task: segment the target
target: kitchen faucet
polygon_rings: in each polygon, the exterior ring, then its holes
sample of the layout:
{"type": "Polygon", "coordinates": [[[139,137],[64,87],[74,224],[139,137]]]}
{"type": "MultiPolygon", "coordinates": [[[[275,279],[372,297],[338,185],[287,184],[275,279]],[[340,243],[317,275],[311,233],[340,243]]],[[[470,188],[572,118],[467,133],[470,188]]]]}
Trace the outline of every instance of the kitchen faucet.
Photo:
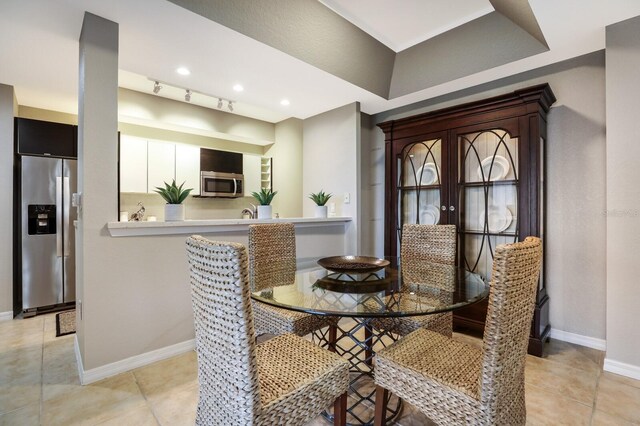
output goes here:
{"type": "Polygon", "coordinates": [[[246,208],[242,210],[241,215],[242,216],[244,217],[245,214],[248,214],[250,219],[258,218],[257,217],[257,207],[251,203],[249,204],[254,208],[252,209],[246,208]]]}

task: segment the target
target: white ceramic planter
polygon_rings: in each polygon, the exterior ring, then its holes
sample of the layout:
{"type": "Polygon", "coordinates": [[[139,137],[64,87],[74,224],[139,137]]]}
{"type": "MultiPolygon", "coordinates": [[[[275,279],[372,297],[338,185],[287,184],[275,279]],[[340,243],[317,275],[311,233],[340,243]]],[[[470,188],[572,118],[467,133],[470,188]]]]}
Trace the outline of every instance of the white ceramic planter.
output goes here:
{"type": "Polygon", "coordinates": [[[320,206],[316,205],[315,208],[315,217],[318,218],[327,218],[328,214],[328,206],[324,205],[325,206],[320,206]]]}
{"type": "Polygon", "coordinates": [[[258,214],[258,219],[271,219],[272,217],[272,206],[270,205],[265,206],[260,204],[257,208],[258,214]]]}
{"type": "Polygon", "coordinates": [[[185,209],[183,204],[165,204],[165,222],[180,221],[184,221],[185,217],[185,209]]]}

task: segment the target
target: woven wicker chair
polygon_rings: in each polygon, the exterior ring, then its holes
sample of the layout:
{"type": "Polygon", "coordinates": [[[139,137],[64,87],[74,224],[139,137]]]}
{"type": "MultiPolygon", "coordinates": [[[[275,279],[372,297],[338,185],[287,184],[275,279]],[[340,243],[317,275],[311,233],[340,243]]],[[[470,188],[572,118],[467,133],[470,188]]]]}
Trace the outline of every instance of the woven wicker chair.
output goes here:
{"type": "MultiPolygon", "coordinates": [[[[290,223],[280,223],[276,224],[249,225],[249,274],[252,291],[259,291],[265,288],[293,284],[295,278],[296,264],[296,246],[294,225],[290,223]]],[[[267,334],[278,335],[284,333],[292,333],[303,336],[325,326],[322,319],[310,314],[275,307],[254,301],[253,307],[255,326],[258,335],[267,334]]]]}
{"type": "Polygon", "coordinates": [[[240,244],[209,241],[199,236],[187,238],[187,247],[194,314],[198,363],[199,397],[196,420],[197,425],[245,426],[250,425],[302,425],[316,417],[333,402],[336,424],[344,425],[346,420],[346,394],[349,378],[349,363],[338,356],[292,334],[282,335],[256,345],[248,280],[246,248],[240,244]]]}
{"type": "MultiPolygon", "coordinates": [[[[426,278],[424,283],[433,286],[450,286],[452,282],[449,274],[445,277],[441,274],[433,274],[434,265],[445,265],[451,268],[455,265],[457,236],[455,225],[427,225],[405,224],[402,231],[401,252],[401,270],[406,282],[420,282],[420,277],[426,278]],[[438,280],[443,277],[447,279],[438,280]]],[[[453,317],[451,312],[438,314],[390,319],[383,319],[374,321],[373,326],[404,336],[420,328],[425,328],[452,337],[453,317]]]]}
{"type": "MultiPolygon", "coordinates": [[[[532,319],[542,256],[542,247],[540,239],[528,236],[524,242],[498,246],[495,251],[492,280],[482,349],[452,340],[440,334],[424,329],[420,329],[408,335],[393,345],[377,353],[375,375],[376,389],[376,413],[383,412],[388,390],[415,406],[438,424],[457,425],[524,425],[526,421],[524,372],[529,333],[532,319]]],[[[376,425],[382,425],[381,416],[376,416],[376,425]]]]}

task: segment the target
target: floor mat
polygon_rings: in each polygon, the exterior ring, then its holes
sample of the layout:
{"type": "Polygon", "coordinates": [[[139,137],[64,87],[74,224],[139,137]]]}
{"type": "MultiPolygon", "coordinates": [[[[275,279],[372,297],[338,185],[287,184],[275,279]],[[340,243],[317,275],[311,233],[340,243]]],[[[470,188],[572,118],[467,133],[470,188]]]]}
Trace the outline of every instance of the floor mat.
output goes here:
{"type": "Polygon", "coordinates": [[[61,312],[56,315],[56,337],[72,334],[76,332],[76,313],[74,309],[70,311],[61,312]]]}

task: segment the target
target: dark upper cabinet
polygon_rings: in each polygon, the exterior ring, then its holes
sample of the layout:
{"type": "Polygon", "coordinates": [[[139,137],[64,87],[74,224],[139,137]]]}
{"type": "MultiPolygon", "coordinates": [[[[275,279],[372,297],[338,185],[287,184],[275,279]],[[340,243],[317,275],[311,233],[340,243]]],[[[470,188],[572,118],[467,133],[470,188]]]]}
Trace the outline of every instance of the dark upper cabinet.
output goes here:
{"type": "MultiPolygon", "coordinates": [[[[495,246],[523,240],[527,236],[544,236],[544,148],[546,141],[546,116],[555,99],[549,85],[540,85],[494,98],[379,124],[385,135],[386,168],[385,255],[399,255],[402,227],[406,223],[431,224],[455,224],[458,232],[458,265],[491,280],[495,246]]],[[[549,336],[547,283],[542,279],[539,286],[529,349],[531,354],[542,355],[543,343],[549,336]]],[[[454,321],[457,326],[483,330],[487,311],[487,300],[454,312],[454,321]]]]}
{"type": "Polygon", "coordinates": [[[228,173],[243,174],[243,156],[241,153],[237,153],[201,148],[200,161],[200,170],[204,171],[224,173],[228,173]]]}
{"type": "Polygon", "coordinates": [[[73,158],[77,158],[77,126],[23,118],[15,118],[15,127],[16,153],[28,155],[41,155],[57,157],[73,158]]]}

